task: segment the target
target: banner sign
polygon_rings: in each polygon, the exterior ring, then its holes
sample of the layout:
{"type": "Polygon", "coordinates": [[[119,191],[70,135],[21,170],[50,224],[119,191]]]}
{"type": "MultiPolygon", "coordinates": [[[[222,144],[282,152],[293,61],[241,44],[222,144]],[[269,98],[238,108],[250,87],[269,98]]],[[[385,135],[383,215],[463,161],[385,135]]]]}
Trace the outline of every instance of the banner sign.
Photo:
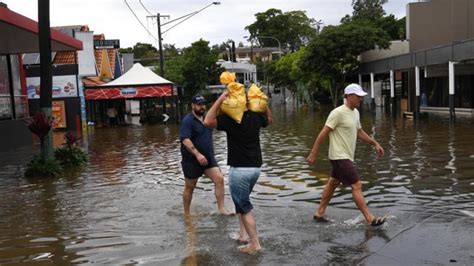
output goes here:
{"type": "Polygon", "coordinates": [[[110,40],[94,40],[94,49],[116,49],[120,48],[120,40],[118,39],[112,39],[110,40]]]}
{"type": "Polygon", "coordinates": [[[120,99],[143,98],[154,97],[171,96],[172,85],[162,85],[160,86],[136,87],[114,88],[103,88],[85,89],[85,94],[86,100],[112,99],[120,99]]]}
{"type": "MultiPolygon", "coordinates": [[[[76,85],[76,75],[67,75],[65,76],[53,76],[52,88],[52,92],[53,98],[74,97],[78,97],[78,91],[76,85]]],[[[27,85],[27,89],[28,99],[40,99],[40,77],[31,77],[26,79],[27,85]]]]}

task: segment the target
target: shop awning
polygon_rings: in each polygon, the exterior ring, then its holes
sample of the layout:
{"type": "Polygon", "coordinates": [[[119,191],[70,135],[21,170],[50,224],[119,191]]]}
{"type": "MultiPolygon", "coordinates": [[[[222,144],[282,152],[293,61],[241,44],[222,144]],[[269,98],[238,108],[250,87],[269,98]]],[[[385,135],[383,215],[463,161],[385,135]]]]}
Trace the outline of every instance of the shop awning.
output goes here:
{"type": "MultiPolygon", "coordinates": [[[[38,23],[35,21],[10,10],[7,7],[0,5],[0,34],[1,38],[0,45],[0,54],[10,54],[31,53],[35,53],[39,52],[39,46],[38,23]]],[[[58,31],[51,28],[51,48],[53,52],[58,51],[69,51],[82,50],[83,48],[82,42],[58,31]]]]}

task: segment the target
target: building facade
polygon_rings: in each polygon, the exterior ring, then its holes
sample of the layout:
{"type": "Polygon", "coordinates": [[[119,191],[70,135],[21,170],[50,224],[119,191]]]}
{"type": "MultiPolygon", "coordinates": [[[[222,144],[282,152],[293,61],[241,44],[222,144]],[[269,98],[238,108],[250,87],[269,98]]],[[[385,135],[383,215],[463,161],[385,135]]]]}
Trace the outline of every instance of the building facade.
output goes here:
{"type": "Polygon", "coordinates": [[[474,104],[474,95],[473,91],[474,79],[474,2],[467,0],[432,0],[412,3],[407,4],[407,42],[409,47],[408,52],[374,60],[362,60],[362,64],[359,70],[359,80],[364,86],[369,89],[372,102],[389,104],[392,112],[396,113],[405,111],[416,112],[435,112],[448,113],[452,116],[460,114],[473,116],[474,104]],[[374,90],[379,89],[379,94],[374,90]]]}

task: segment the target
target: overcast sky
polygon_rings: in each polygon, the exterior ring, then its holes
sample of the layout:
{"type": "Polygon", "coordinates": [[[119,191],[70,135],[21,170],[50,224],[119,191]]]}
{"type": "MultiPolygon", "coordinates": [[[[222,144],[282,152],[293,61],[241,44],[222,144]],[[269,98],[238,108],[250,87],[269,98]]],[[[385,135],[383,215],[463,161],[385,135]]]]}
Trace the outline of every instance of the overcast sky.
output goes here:
{"type": "MultiPolygon", "coordinates": [[[[221,0],[219,5],[212,5],[193,17],[172,29],[163,36],[163,43],[174,44],[178,47],[186,47],[201,38],[210,42],[211,46],[232,39],[237,43],[246,41],[242,38],[249,34],[244,28],[255,21],[254,14],[265,11],[270,8],[276,8],[285,11],[301,10],[305,11],[308,17],[323,21],[325,25],[336,25],[344,15],[352,13],[351,0],[221,0]]],[[[104,33],[107,39],[120,39],[121,47],[128,47],[140,42],[156,44],[157,29],[156,22],[146,18],[149,14],[142,6],[139,0],[126,0],[145,27],[141,26],[123,0],[50,0],[51,10],[51,26],[86,25],[96,34],[104,33]],[[155,36],[151,37],[145,28],[146,28],[155,36]]],[[[146,9],[153,13],[160,12],[161,15],[169,15],[171,20],[201,9],[213,1],[203,0],[140,0],[146,9]]],[[[0,0],[8,5],[11,10],[37,21],[37,0],[0,0]]],[[[405,16],[407,2],[417,2],[417,0],[390,0],[384,7],[388,14],[393,14],[397,17],[405,16]]],[[[168,25],[162,27],[162,32],[168,30],[168,25]]],[[[166,23],[166,19],[162,17],[162,23],[166,23]]]]}

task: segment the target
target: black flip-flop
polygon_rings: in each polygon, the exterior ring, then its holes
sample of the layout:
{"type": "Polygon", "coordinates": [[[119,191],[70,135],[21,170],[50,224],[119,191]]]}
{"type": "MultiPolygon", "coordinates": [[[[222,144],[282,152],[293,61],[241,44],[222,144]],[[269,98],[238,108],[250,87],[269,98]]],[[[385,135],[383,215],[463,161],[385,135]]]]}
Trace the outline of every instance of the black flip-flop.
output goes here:
{"type": "Polygon", "coordinates": [[[323,216],[319,216],[315,215],[313,216],[313,220],[319,223],[328,223],[331,221],[329,220],[323,216]]]}
{"type": "Polygon", "coordinates": [[[376,227],[381,225],[385,223],[386,221],[386,217],[384,216],[382,217],[377,217],[373,219],[370,225],[371,226],[376,227]]]}

